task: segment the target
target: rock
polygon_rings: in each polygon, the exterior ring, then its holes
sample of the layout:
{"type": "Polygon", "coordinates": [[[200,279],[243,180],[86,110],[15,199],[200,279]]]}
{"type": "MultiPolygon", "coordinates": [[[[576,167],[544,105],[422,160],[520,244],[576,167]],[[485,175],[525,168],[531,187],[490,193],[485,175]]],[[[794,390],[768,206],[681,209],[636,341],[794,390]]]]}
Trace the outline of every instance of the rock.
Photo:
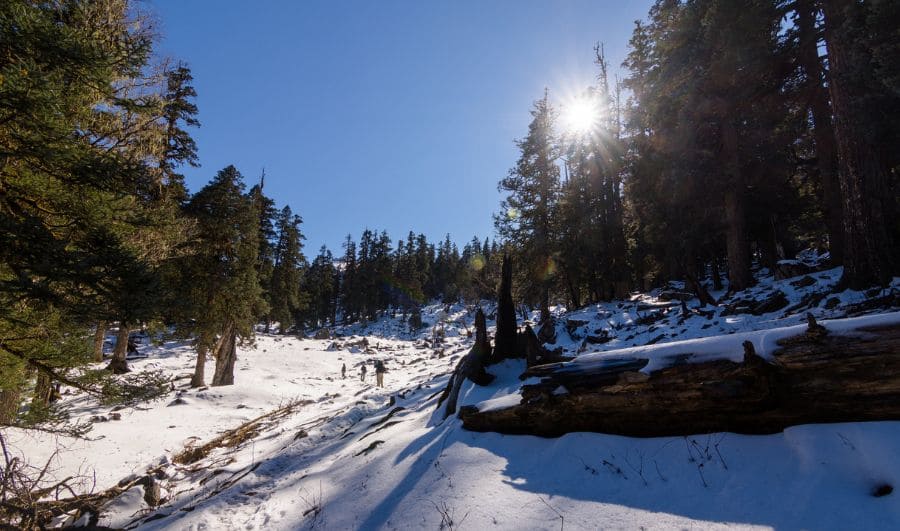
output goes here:
{"type": "Polygon", "coordinates": [[[314,336],[314,339],[319,340],[327,340],[332,338],[331,331],[327,328],[322,328],[317,330],[314,336]]]}
{"type": "Polygon", "coordinates": [[[565,322],[565,328],[570,337],[575,340],[579,339],[583,336],[580,334],[578,329],[585,325],[589,324],[589,321],[574,319],[567,319],[565,322]]]}
{"type": "Polygon", "coordinates": [[[753,306],[750,313],[758,316],[768,313],[780,310],[788,306],[789,302],[786,296],[782,291],[778,290],[773,293],[765,300],[753,306]]]}
{"type": "Polygon", "coordinates": [[[180,398],[177,398],[173,401],[166,405],[169,407],[188,404],[188,403],[185,399],[178,397],[180,398]]]}
{"type": "Polygon", "coordinates": [[[117,421],[121,420],[121,414],[119,413],[110,413],[108,418],[112,421],[117,421]]]}
{"type": "Polygon", "coordinates": [[[589,335],[586,336],[584,342],[590,344],[603,344],[609,342],[612,338],[607,330],[603,329],[595,331],[595,334],[589,335]]]}
{"type": "Polygon", "coordinates": [[[831,310],[835,308],[840,305],[841,300],[837,297],[832,297],[825,301],[824,308],[830,310],[831,310]]]}
{"type": "Polygon", "coordinates": [[[781,260],[774,266],[774,276],[776,280],[780,280],[784,279],[808,274],[815,271],[814,268],[804,263],[797,260],[781,260]]]}
{"type": "Polygon", "coordinates": [[[672,289],[666,289],[659,294],[658,299],[662,301],[673,301],[671,300],[685,301],[685,302],[695,298],[695,295],[692,293],[684,291],[672,289]]]}
{"type": "Polygon", "coordinates": [[[541,343],[552,344],[556,342],[556,320],[551,317],[544,322],[540,327],[537,334],[538,339],[541,343]]]}
{"type": "Polygon", "coordinates": [[[794,287],[801,288],[810,286],[815,285],[817,281],[812,277],[807,275],[796,281],[789,283],[794,287]]]}

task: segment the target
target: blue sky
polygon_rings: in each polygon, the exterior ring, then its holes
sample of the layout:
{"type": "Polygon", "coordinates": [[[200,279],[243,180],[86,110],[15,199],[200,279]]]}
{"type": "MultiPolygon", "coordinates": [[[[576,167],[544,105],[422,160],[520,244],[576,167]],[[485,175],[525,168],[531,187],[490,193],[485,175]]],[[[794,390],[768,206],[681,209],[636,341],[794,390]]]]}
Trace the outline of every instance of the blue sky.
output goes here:
{"type": "Polygon", "coordinates": [[[267,195],[303,216],[309,256],[325,243],[337,254],[347,232],[357,239],[364,228],[386,229],[395,241],[413,229],[436,241],[448,233],[460,245],[475,235],[493,237],[492,213],[498,210],[500,198],[496,185],[518,158],[514,140],[526,135],[532,104],[547,86],[557,102],[590,84],[595,76],[592,45],[604,41],[608,59],[616,68],[625,56],[634,20],[645,16],[651,1],[469,1],[228,1],[149,0],[147,6],[158,17],[162,39],[160,54],[187,61],[193,71],[202,127],[194,131],[202,168],[185,170],[190,191],[200,189],[219,169],[233,163],[252,185],[265,166],[267,195]]]}

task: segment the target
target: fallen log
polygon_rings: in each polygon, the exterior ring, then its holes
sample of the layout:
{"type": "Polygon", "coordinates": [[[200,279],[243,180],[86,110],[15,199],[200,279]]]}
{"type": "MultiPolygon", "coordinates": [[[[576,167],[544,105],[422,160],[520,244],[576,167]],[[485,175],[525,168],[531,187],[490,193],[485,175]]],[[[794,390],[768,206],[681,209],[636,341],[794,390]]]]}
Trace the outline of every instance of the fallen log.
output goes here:
{"type": "MultiPolygon", "coordinates": [[[[783,337],[772,352],[758,355],[751,341],[743,342],[743,358],[715,359],[707,353],[700,357],[689,350],[703,346],[696,341],[653,346],[649,352],[665,352],[665,356],[632,356],[610,352],[587,363],[572,362],[531,367],[525,375],[541,381],[521,387],[521,403],[510,408],[479,411],[476,405],[460,408],[459,416],[467,430],[556,437],[569,432],[588,431],[643,437],[681,435],[726,431],[750,434],[776,433],[794,424],[885,420],[900,420],[900,313],[868,319],[846,320],[861,323],[858,327],[831,332],[811,318],[807,332],[783,337]]],[[[776,330],[751,336],[761,342],[780,332],[776,330]]]]}

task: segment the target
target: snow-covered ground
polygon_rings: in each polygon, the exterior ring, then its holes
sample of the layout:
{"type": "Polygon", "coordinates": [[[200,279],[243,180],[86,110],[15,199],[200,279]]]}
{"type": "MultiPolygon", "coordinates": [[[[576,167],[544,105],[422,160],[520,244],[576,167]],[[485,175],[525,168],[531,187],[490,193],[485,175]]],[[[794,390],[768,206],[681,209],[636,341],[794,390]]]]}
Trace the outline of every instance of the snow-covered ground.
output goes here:
{"type": "MultiPolygon", "coordinates": [[[[728,528],[795,529],[900,529],[900,500],[897,493],[875,497],[877,488],[900,483],[900,421],[797,426],[775,435],[749,436],[724,433],[642,439],[580,432],[553,439],[467,432],[454,417],[442,420],[435,405],[453,367],[472,343],[466,332],[474,315],[470,307],[427,307],[422,318],[431,325],[443,317],[446,340],[440,345],[426,345],[432,327],[410,335],[399,318],[342,328],[338,340],[316,340],[260,334],[254,348],[240,348],[234,386],[190,389],[182,378],[164,400],[114,412],[77,395],[67,395],[77,418],[122,416],[119,420],[97,421],[87,440],[79,441],[17,431],[6,434],[17,451],[36,464],[51,459],[54,477],[78,474],[91,478],[84,487],[100,490],[152,470],[163,487],[164,504],[151,510],[143,500],[143,487],[136,486],[109,506],[98,523],[114,527],[138,526],[142,529],[712,529],[728,528]],[[194,462],[177,461],[175,456],[279,408],[281,413],[261,419],[237,437],[194,462]],[[388,368],[384,389],[374,386],[373,360],[384,360],[388,368]],[[370,368],[363,382],[359,376],[362,363],[370,368]]],[[[786,308],[760,315],[722,313],[682,315],[681,304],[666,306],[650,294],[560,315],[557,344],[568,353],[600,351],[653,343],[739,333],[801,324],[808,309],[820,319],[843,317],[849,305],[866,299],[865,293],[827,295],[811,307],[785,317],[786,308]],[[584,349],[584,337],[602,330],[613,339],[584,349]],[[572,336],[566,330],[566,319],[576,320],[572,336]]],[[[486,403],[501,407],[516,398],[524,363],[509,360],[490,369],[498,378],[486,389],[466,382],[460,396],[460,405],[486,403]]],[[[176,377],[191,374],[195,356],[185,344],[140,347],[147,357],[130,361],[133,369],[159,368],[176,377]]],[[[797,288],[797,278],[776,282],[768,279],[743,296],[763,299],[776,289],[785,293],[790,306],[838,281],[839,270],[811,274],[816,283],[797,288]]]]}

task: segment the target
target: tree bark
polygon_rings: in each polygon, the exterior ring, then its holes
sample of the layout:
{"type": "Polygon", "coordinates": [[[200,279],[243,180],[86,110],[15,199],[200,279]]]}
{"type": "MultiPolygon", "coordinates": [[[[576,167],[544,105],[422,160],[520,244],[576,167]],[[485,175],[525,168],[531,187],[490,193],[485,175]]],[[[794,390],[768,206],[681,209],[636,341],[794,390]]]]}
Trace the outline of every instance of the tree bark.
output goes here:
{"type": "Polygon", "coordinates": [[[190,385],[193,388],[205,386],[205,365],[207,354],[207,350],[205,346],[198,344],[197,349],[197,358],[194,373],[192,377],[190,385]]]}
{"type": "Polygon", "coordinates": [[[472,406],[460,409],[463,426],[469,430],[554,436],[576,431],[590,431],[640,437],[668,436],[727,431],[753,434],[776,433],[791,425],[813,423],[900,420],[900,325],[861,329],[862,334],[831,336],[815,323],[806,334],[781,341],[773,364],[757,356],[747,341],[743,363],[721,360],[692,364],[678,364],[647,374],[639,372],[647,363],[646,359],[622,358],[576,370],[564,363],[530,368],[524,376],[542,377],[541,384],[523,386],[521,404],[510,408],[482,413],[472,406]],[[561,386],[567,391],[561,394],[555,392],[561,386]]]}
{"type": "Polygon", "coordinates": [[[32,407],[42,408],[49,405],[51,392],[52,392],[52,381],[48,375],[42,372],[38,372],[34,392],[32,399],[32,407]]]}
{"type": "Polygon", "coordinates": [[[216,361],[214,374],[211,386],[217,386],[232,385],[234,382],[234,366],[236,359],[236,330],[234,324],[228,324],[224,331],[215,353],[216,361]]]}
{"type": "Polygon", "coordinates": [[[799,42],[798,58],[807,78],[806,89],[809,108],[813,116],[814,126],[813,130],[822,195],[822,205],[829,242],[829,249],[832,264],[839,265],[843,263],[844,250],[840,188],[837,171],[837,159],[834,133],[832,125],[832,114],[824,81],[824,73],[818,50],[818,38],[815,26],[816,12],[813,0],[797,0],[795,4],[799,42]]]}
{"type": "Polygon", "coordinates": [[[21,395],[20,391],[17,389],[4,389],[0,391],[0,426],[4,425],[8,425],[14,422],[17,416],[20,403],[21,395]]]}
{"type": "Polygon", "coordinates": [[[497,323],[494,348],[491,358],[492,364],[504,360],[502,359],[521,357],[518,351],[516,338],[517,330],[515,308],[512,297],[512,263],[508,255],[504,255],[501,270],[501,280],[498,297],[497,318],[497,323]]]}
{"type": "Polygon", "coordinates": [[[711,262],[711,274],[713,285],[714,290],[718,291],[723,289],[723,285],[722,283],[718,260],[717,256],[713,256],[711,262]]]}
{"type": "Polygon", "coordinates": [[[842,0],[825,0],[823,4],[825,16],[825,36],[829,60],[829,87],[834,117],[834,134],[837,145],[838,175],[843,203],[844,259],[844,283],[855,290],[878,284],[887,285],[898,268],[893,255],[896,251],[891,228],[894,224],[893,213],[895,199],[891,191],[888,168],[884,167],[876,149],[877,139],[872,137],[872,132],[877,128],[865,122],[877,119],[878,110],[867,108],[867,101],[874,77],[871,54],[860,42],[865,39],[861,4],[842,0]]]}
{"type": "Polygon", "coordinates": [[[111,371],[115,374],[122,374],[130,372],[126,359],[127,355],[127,349],[129,333],[129,327],[127,322],[121,321],[119,324],[113,355],[106,369],[111,371]]]}
{"type": "Polygon", "coordinates": [[[750,271],[750,260],[749,243],[747,235],[746,217],[744,197],[745,192],[738,152],[738,140],[737,131],[731,120],[725,119],[721,125],[722,139],[728,179],[724,196],[724,201],[726,217],[726,239],[729,285],[730,292],[739,291],[752,286],[752,277],[750,271]]]}
{"type": "Polygon", "coordinates": [[[443,417],[444,419],[456,412],[459,392],[464,380],[468,379],[477,384],[483,386],[491,383],[495,376],[485,371],[485,363],[490,353],[490,344],[487,337],[485,317],[480,307],[476,314],[475,324],[476,330],[476,339],[475,343],[468,353],[459,361],[443,393],[438,402],[438,408],[446,399],[446,405],[443,417]]]}
{"type": "Polygon", "coordinates": [[[95,362],[103,362],[103,350],[108,323],[103,320],[99,320],[96,326],[93,342],[93,354],[95,362]]]}

